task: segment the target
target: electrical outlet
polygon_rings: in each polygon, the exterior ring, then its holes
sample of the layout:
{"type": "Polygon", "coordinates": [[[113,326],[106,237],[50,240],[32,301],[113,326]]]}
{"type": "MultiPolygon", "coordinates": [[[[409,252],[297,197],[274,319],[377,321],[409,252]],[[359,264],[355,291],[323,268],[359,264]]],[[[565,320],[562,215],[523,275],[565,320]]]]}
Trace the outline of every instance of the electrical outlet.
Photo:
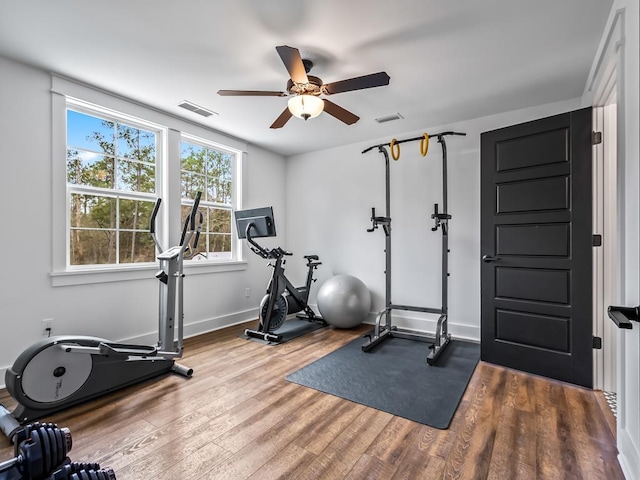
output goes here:
{"type": "Polygon", "coordinates": [[[41,324],[42,328],[41,334],[44,336],[51,336],[53,331],[53,323],[54,319],[52,318],[48,318],[50,319],[43,319],[41,324]]]}
{"type": "Polygon", "coordinates": [[[245,288],[245,297],[248,297],[246,298],[250,297],[250,288],[246,287],[248,288],[245,288]]]}

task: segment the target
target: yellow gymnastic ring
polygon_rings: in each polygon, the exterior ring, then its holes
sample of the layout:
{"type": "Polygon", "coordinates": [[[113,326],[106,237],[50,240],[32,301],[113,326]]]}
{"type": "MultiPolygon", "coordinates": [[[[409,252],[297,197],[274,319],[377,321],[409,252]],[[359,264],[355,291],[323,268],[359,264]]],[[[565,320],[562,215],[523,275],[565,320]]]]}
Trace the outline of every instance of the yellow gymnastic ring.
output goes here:
{"type": "Polygon", "coordinates": [[[426,133],[424,133],[422,138],[420,142],[420,152],[423,157],[427,154],[429,146],[429,135],[426,133]]]}
{"type": "Polygon", "coordinates": [[[400,147],[395,138],[391,140],[390,145],[390,149],[392,158],[397,161],[399,159],[400,155],[400,147]]]}

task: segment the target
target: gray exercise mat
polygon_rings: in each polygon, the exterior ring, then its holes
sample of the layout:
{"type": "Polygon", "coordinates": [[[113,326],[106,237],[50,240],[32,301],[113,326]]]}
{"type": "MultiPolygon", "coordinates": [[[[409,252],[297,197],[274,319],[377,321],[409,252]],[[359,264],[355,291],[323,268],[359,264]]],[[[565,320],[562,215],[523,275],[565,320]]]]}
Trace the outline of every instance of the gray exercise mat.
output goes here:
{"type": "Polygon", "coordinates": [[[305,367],[287,376],[288,381],[308,387],[387,412],[419,423],[442,429],[448,428],[480,356],[480,345],[475,343],[452,340],[433,367],[426,364],[426,358],[429,351],[427,343],[393,337],[387,340],[370,352],[362,352],[361,346],[366,340],[359,338],[305,367]]]}

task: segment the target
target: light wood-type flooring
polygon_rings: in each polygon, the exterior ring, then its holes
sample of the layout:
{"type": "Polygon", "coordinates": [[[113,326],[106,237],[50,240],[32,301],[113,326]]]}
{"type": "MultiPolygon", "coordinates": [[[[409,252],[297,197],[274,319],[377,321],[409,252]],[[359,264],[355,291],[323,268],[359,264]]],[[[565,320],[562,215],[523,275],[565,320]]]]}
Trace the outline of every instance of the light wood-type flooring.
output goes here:
{"type": "MultiPolygon", "coordinates": [[[[278,346],[266,346],[237,337],[245,326],[239,325],[186,340],[184,364],[196,370],[192,379],[170,375],[132,387],[45,419],[70,428],[74,443],[70,456],[73,461],[93,461],[115,469],[118,480],[151,479],[328,479],[601,479],[614,480],[623,478],[616,456],[615,421],[601,393],[479,362],[449,429],[439,430],[285,381],[286,375],[342,346],[371,328],[365,325],[352,330],[323,329],[278,346]]],[[[14,456],[8,441],[0,437],[0,462],[14,456]]],[[[4,390],[0,392],[0,403],[13,407],[4,390]]]]}

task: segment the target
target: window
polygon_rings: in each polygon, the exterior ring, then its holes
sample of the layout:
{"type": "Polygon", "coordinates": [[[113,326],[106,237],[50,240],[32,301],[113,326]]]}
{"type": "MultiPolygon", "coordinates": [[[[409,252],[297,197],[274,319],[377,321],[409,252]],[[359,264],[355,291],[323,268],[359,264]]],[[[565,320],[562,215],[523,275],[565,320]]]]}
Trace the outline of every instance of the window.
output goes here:
{"type": "Polygon", "coordinates": [[[157,165],[157,153],[162,134],[160,129],[153,130],[148,126],[94,112],[90,113],[76,106],[71,106],[66,113],[67,128],[66,155],[68,214],[68,265],[73,266],[126,264],[155,261],[155,247],[149,231],[149,221],[160,182],[157,165]]]}
{"type": "Polygon", "coordinates": [[[165,249],[178,243],[183,225],[181,219],[192,206],[196,191],[202,191],[200,210],[203,215],[203,226],[199,244],[199,254],[188,265],[197,274],[240,270],[246,268],[241,258],[241,242],[233,236],[232,211],[241,207],[242,161],[247,144],[202,126],[53,75],[52,81],[53,135],[52,196],[53,262],[51,276],[53,285],[58,286],[149,278],[147,270],[157,265],[156,249],[149,231],[150,216],[157,198],[163,199],[157,226],[158,239],[165,249]]]}
{"type": "Polygon", "coordinates": [[[235,162],[236,154],[216,146],[191,137],[184,136],[181,145],[181,176],[182,217],[184,221],[190,210],[197,191],[202,191],[200,210],[203,214],[203,220],[202,231],[199,248],[200,254],[194,259],[233,259],[232,243],[232,231],[231,226],[233,202],[233,166],[235,162]]]}

